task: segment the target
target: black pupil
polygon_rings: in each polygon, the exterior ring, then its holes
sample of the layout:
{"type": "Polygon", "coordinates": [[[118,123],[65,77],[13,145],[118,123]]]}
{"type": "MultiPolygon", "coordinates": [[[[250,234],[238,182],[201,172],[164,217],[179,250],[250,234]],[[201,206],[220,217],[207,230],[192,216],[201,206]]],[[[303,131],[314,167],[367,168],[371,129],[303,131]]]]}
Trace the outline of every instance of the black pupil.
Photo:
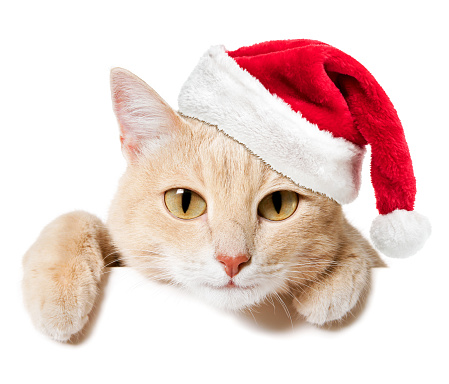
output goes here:
{"type": "Polygon", "coordinates": [[[282,206],[282,196],[280,191],[279,191],[272,193],[272,199],[273,205],[277,213],[278,214],[279,214],[282,206]]]}
{"type": "Polygon", "coordinates": [[[182,199],[182,208],[184,213],[186,213],[187,212],[191,201],[192,193],[190,190],[185,189],[183,190],[182,199]]]}

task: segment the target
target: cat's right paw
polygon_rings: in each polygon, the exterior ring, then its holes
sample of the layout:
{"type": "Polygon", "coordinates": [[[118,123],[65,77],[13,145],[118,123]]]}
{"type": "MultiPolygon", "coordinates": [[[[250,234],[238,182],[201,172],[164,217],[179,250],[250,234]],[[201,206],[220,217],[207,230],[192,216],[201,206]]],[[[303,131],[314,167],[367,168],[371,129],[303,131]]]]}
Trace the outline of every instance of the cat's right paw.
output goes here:
{"type": "Polygon", "coordinates": [[[104,264],[101,245],[109,251],[109,240],[106,229],[100,220],[87,212],[75,211],[58,217],[44,228],[36,241],[30,248],[24,256],[23,263],[24,272],[23,285],[24,302],[35,326],[45,334],[58,341],[67,341],[75,334],[80,332],[86,324],[89,315],[97,298],[104,264]]]}
{"type": "Polygon", "coordinates": [[[325,280],[316,282],[295,299],[293,303],[297,311],[310,323],[321,326],[323,324],[343,319],[352,309],[364,294],[369,285],[370,277],[370,271],[368,261],[361,257],[349,257],[334,272],[329,274],[325,280]]]}
{"type": "Polygon", "coordinates": [[[23,283],[24,299],[34,324],[40,331],[55,340],[65,342],[83,329],[88,320],[88,316],[92,309],[98,293],[99,275],[99,266],[92,266],[87,260],[76,260],[67,265],[34,269],[25,275],[23,283]]]}

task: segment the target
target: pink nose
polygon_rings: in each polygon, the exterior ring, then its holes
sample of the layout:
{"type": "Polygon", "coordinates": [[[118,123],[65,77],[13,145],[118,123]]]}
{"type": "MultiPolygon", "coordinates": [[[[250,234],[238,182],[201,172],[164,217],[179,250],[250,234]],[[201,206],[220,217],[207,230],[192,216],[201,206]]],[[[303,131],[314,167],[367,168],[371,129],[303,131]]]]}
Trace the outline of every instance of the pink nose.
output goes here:
{"type": "Polygon", "coordinates": [[[240,254],[236,256],[232,256],[218,255],[216,259],[224,265],[226,274],[232,278],[233,277],[238,274],[240,270],[240,266],[245,263],[249,261],[249,255],[240,254]]]}

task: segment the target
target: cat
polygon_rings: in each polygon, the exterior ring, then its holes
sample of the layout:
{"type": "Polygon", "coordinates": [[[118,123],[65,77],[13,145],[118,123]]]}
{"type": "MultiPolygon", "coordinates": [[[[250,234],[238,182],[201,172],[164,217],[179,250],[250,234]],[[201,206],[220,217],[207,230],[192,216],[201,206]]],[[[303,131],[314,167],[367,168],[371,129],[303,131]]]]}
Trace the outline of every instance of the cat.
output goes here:
{"type": "Polygon", "coordinates": [[[320,325],[344,318],[368,289],[371,267],[383,266],[383,262],[367,240],[347,221],[339,204],[325,196],[297,185],[286,177],[276,172],[242,145],[213,126],[177,113],[152,89],[138,77],[123,69],[116,68],[111,71],[111,85],[114,110],[119,123],[122,150],[128,164],[111,205],[107,225],[88,212],[76,211],[58,217],[45,228],[24,256],[23,292],[25,305],[35,326],[45,334],[58,341],[66,341],[83,329],[99,294],[99,285],[106,267],[115,263],[136,269],[149,278],[176,284],[222,309],[235,311],[258,305],[274,295],[288,293],[297,312],[309,322],[320,325]]]}

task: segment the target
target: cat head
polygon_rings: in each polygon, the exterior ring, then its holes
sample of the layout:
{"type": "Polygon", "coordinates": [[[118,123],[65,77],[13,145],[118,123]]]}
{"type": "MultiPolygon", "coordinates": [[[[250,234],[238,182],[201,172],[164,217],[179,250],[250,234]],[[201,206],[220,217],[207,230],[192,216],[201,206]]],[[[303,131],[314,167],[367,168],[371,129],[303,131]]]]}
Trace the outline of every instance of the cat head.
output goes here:
{"type": "Polygon", "coordinates": [[[122,150],[128,163],[110,210],[109,225],[114,242],[120,252],[125,265],[136,268],[149,277],[170,282],[184,287],[216,305],[230,309],[241,309],[258,303],[269,296],[296,289],[300,290],[334,267],[343,252],[364,252],[374,259],[376,253],[357,231],[346,222],[339,204],[324,196],[301,187],[272,169],[243,146],[214,127],[200,121],[184,117],[173,110],[159,95],[140,79],[124,69],[113,69],[111,79],[113,105],[120,127],[122,150]]]}

